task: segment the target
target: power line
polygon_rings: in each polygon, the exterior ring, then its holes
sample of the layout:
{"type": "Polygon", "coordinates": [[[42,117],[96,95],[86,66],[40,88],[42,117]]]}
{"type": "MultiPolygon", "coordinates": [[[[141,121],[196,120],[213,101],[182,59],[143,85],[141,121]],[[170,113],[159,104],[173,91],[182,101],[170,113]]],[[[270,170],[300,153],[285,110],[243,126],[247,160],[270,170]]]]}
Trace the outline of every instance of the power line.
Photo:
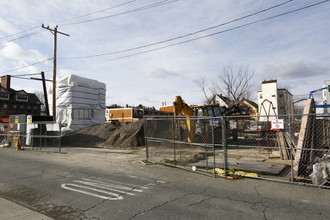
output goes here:
{"type": "Polygon", "coordinates": [[[199,37],[175,43],[161,47],[149,50],[144,51],[137,53],[124,56],[111,59],[109,61],[121,59],[137,55],[151,52],[163,49],[174,46],[179,45],[197,40],[209,37],[220,34],[238,29],[255,24],[270,20],[276,18],[293,13],[299,11],[316,6],[330,1],[330,0],[325,0],[323,1],[305,6],[294,10],[289,11],[276,15],[266,18],[255,21],[241,25],[231,28],[217,32],[199,37]]]}
{"type": "MultiPolygon", "coordinates": [[[[187,40],[171,44],[156,48],[139,52],[132,54],[127,55],[106,60],[101,62],[108,62],[126,58],[155,51],[179,45],[197,40],[213,36],[231,31],[235,30],[255,24],[270,20],[290,14],[316,6],[325,3],[329,2],[330,0],[326,0],[315,3],[311,4],[292,10],[285,12],[272,16],[262,19],[251,22],[241,25],[231,28],[213,33],[199,37],[194,38],[187,40]]],[[[69,67],[64,67],[67,68],[69,67]]]]}
{"type": "Polygon", "coordinates": [[[43,63],[47,61],[51,60],[54,58],[49,58],[38,62],[27,65],[22,67],[10,70],[8,70],[0,73],[2,74],[10,72],[12,72],[26,68],[32,66],[43,63]]]}
{"type": "Polygon", "coordinates": [[[67,21],[74,20],[80,18],[86,17],[91,15],[99,13],[110,10],[116,8],[120,7],[121,6],[129,4],[134,2],[138,0],[133,0],[117,5],[97,11],[82,15],[65,20],[67,21]]]}
{"type": "Polygon", "coordinates": [[[1,45],[11,42],[19,40],[25,38],[35,35],[39,33],[39,31],[37,31],[35,32],[21,36],[13,39],[1,42],[0,41],[0,45],[1,45]]]}
{"type": "Polygon", "coordinates": [[[156,7],[157,7],[168,4],[178,1],[180,0],[164,0],[155,3],[143,6],[144,7],[137,8],[123,12],[111,15],[101,17],[87,20],[83,21],[76,22],[64,24],[61,25],[63,26],[73,25],[80,24],[105,19],[122,15],[127,14],[134,12],[150,9],[156,7]]]}
{"type": "Polygon", "coordinates": [[[16,77],[27,76],[36,75],[40,75],[40,73],[32,73],[28,74],[15,75],[12,77],[16,77]]]}
{"type": "MultiPolygon", "coordinates": [[[[89,16],[95,14],[110,10],[122,6],[132,3],[139,0],[132,0],[127,2],[126,2],[110,7],[86,14],[75,17],[65,20],[63,21],[68,21],[80,18],[89,16]]],[[[37,29],[41,26],[37,25],[39,26],[35,26],[13,34],[8,35],[1,37],[0,36],[0,40],[11,37],[17,35],[18,35],[22,33],[28,32],[35,29],[37,29]]],[[[23,38],[22,36],[21,38],[13,39],[15,40],[23,38]]],[[[4,44],[2,43],[0,43],[0,44],[4,44]]],[[[12,39],[11,41],[13,41],[12,39]]]]}
{"type": "Polygon", "coordinates": [[[99,54],[83,56],[60,58],[58,59],[76,59],[87,58],[103,56],[111,55],[140,49],[165,43],[183,38],[207,31],[213,29],[233,23],[247,18],[276,8],[293,1],[294,0],[288,0],[288,1],[272,6],[271,7],[260,10],[251,14],[246,15],[242,17],[238,18],[213,26],[203,29],[197,31],[182,35],[176,37],[161,41],[133,48],[126,49],[117,51],[99,54]]]}
{"type": "Polygon", "coordinates": [[[30,28],[16,33],[1,37],[0,40],[6,38],[10,37],[23,33],[30,31],[34,29],[37,29],[39,26],[35,27],[32,27],[30,28]]]}

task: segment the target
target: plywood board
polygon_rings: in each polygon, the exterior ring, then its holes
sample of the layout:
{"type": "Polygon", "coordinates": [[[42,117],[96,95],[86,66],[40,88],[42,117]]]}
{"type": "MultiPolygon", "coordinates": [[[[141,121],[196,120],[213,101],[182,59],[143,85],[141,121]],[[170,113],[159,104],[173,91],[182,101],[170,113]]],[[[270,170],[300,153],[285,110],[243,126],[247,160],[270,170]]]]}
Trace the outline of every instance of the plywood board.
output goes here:
{"type": "Polygon", "coordinates": [[[301,170],[304,156],[303,153],[307,143],[306,142],[309,131],[310,124],[311,118],[310,114],[312,113],[312,106],[314,102],[314,99],[308,99],[306,102],[302,118],[301,125],[298,142],[297,144],[295,156],[294,161],[294,166],[293,168],[295,176],[299,176],[303,171],[301,170]]]}

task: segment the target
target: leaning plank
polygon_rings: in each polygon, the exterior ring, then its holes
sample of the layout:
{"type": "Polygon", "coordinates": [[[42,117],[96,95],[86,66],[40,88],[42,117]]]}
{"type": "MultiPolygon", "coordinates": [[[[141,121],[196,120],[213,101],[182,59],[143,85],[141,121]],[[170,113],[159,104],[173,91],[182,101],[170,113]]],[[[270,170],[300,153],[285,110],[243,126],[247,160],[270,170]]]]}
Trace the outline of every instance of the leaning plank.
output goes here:
{"type": "Polygon", "coordinates": [[[288,156],[287,149],[286,151],[287,146],[285,142],[283,133],[284,132],[280,131],[278,132],[277,133],[277,139],[279,148],[281,155],[281,159],[286,160],[288,160],[288,156]]]}
{"type": "Polygon", "coordinates": [[[288,132],[285,132],[284,134],[285,140],[289,149],[290,160],[293,160],[295,152],[296,147],[295,144],[291,138],[288,132]]]}
{"type": "Polygon", "coordinates": [[[302,118],[300,131],[297,145],[296,150],[293,166],[294,174],[295,176],[299,176],[304,174],[306,168],[304,164],[304,148],[308,147],[306,143],[309,135],[309,129],[310,123],[312,116],[309,115],[312,113],[312,104],[314,103],[314,99],[313,98],[309,99],[308,99],[305,105],[303,114],[302,118]]]}

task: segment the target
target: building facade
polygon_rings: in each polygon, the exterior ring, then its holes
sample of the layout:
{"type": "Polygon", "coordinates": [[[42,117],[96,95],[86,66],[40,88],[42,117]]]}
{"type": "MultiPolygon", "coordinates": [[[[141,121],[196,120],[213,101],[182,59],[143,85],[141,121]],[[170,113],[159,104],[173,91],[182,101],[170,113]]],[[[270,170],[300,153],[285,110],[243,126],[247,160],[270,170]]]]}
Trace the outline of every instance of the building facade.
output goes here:
{"type": "Polygon", "coordinates": [[[23,114],[37,116],[41,115],[41,106],[42,104],[36,95],[32,93],[28,93],[23,90],[17,90],[11,89],[10,84],[11,79],[10,75],[6,75],[1,77],[0,92],[0,118],[7,118],[11,115],[23,114]]]}
{"type": "Polygon", "coordinates": [[[260,121],[269,121],[273,120],[277,118],[281,118],[282,115],[289,115],[293,114],[293,95],[286,89],[279,89],[277,85],[277,80],[262,81],[262,90],[258,92],[258,103],[259,109],[260,121]]]}

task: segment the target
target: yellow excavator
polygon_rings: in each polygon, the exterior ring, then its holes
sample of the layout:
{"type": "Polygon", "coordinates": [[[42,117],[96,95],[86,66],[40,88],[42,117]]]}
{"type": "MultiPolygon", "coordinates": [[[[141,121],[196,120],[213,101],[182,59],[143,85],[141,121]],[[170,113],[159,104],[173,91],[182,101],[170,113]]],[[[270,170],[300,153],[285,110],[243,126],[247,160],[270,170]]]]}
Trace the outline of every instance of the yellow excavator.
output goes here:
{"type": "Polygon", "coordinates": [[[191,117],[194,116],[194,112],[192,108],[187,104],[185,103],[181,97],[182,96],[176,96],[174,104],[174,111],[175,116],[179,116],[181,115],[186,117],[187,131],[188,129],[189,134],[188,138],[188,142],[193,142],[195,133],[196,126],[194,120],[191,120],[191,117]]]}
{"type": "MultiPolygon", "coordinates": [[[[216,138],[216,142],[221,142],[222,138],[221,129],[222,131],[222,124],[221,120],[218,116],[244,115],[248,114],[247,110],[241,106],[242,104],[233,105],[229,108],[223,106],[219,106],[219,104],[210,104],[199,106],[190,106],[184,102],[181,96],[176,96],[174,104],[174,112],[176,116],[185,116],[186,126],[187,131],[188,129],[188,142],[199,141],[194,139],[198,139],[196,133],[196,122],[198,125],[198,121],[196,117],[196,119],[192,119],[192,117],[200,115],[204,116],[215,117],[211,122],[212,126],[207,125],[203,123],[203,128],[209,130],[211,126],[214,130],[216,138]]],[[[229,136],[230,134],[230,129],[226,129],[226,135],[229,136]]],[[[209,137],[204,137],[200,140],[207,140],[209,137]]],[[[226,127],[229,128],[228,122],[226,122],[226,127]]],[[[209,135],[207,131],[205,135],[209,135]]]]}

